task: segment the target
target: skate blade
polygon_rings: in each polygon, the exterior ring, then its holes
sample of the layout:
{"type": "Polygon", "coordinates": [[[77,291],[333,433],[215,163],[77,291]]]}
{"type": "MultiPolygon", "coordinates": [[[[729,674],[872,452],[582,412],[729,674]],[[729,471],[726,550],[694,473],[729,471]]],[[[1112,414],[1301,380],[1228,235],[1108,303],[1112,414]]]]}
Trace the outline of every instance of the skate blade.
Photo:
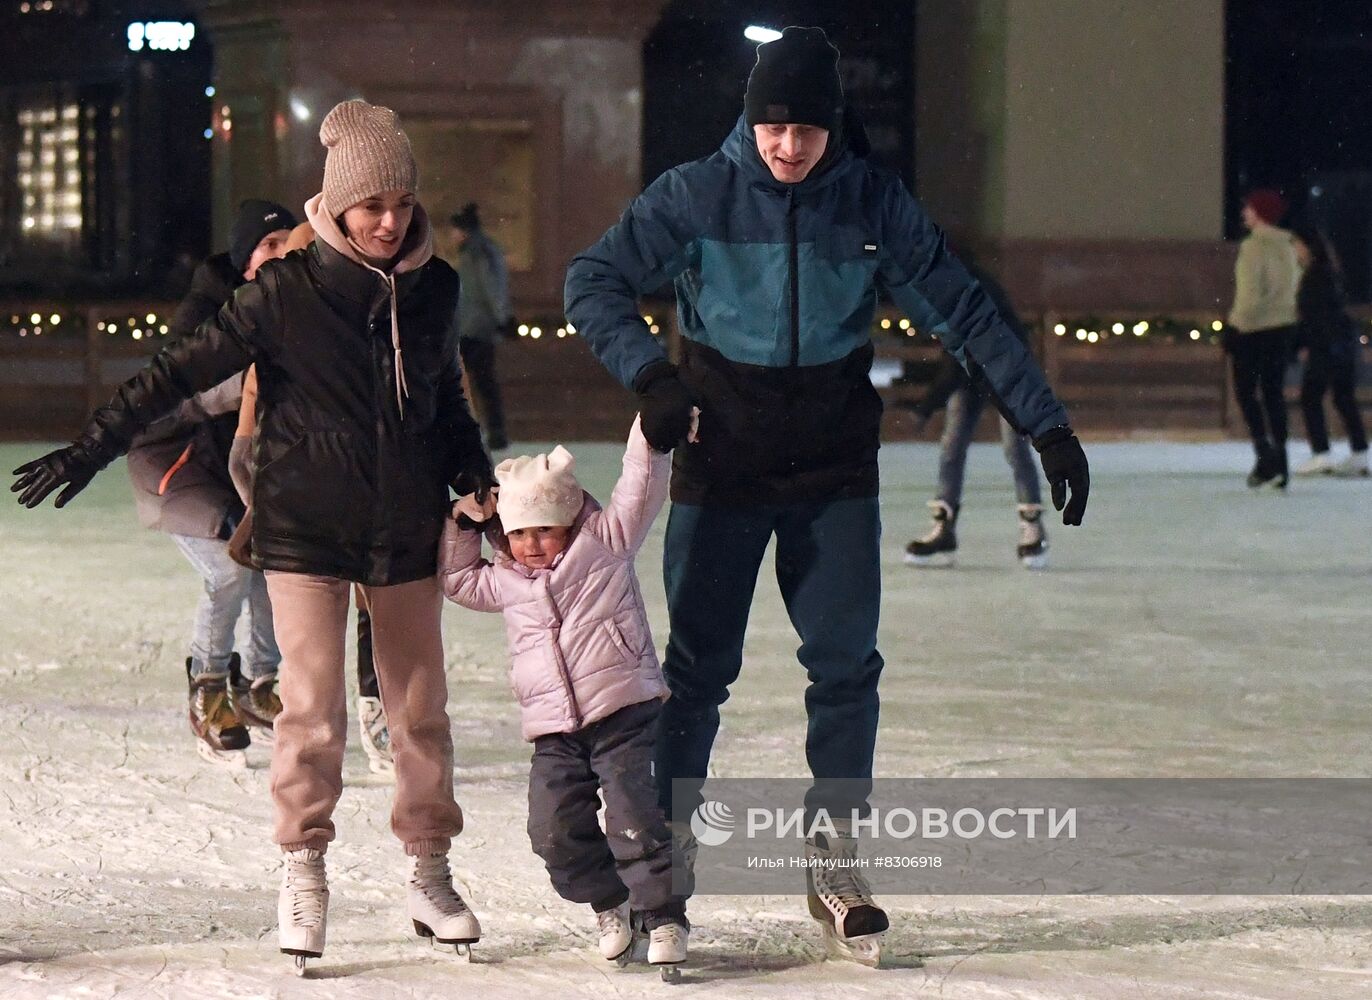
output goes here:
{"type": "Polygon", "coordinates": [[[205,761],[233,770],[247,770],[247,756],[245,750],[219,750],[209,745],[202,740],[196,739],[197,754],[205,761]]]}
{"type": "Polygon", "coordinates": [[[322,952],[310,951],[296,949],[280,948],[282,953],[293,957],[293,972],[298,977],[305,977],[307,973],[307,959],[317,959],[322,957],[322,952]]]}
{"type": "Polygon", "coordinates": [[[458,959],[465,962],[472,962],[472,945],[479,942],[480,937],[466,938],[442,938],[437,936],[429,926],[418,920],[412,920],[414,931],[422,939],[427,939],[435,950],[443,950],[445,946],[451,946],[458,959]]]}
{"type": "Polygon", "coordinates": [[[950,568],[955,566],[955,556],[950,553],[943,553],[927,556],[916,555],[906,552],[903,558],[905,565],[922,568],[950,568]]]}
{"type": "Polygon", "coordinates": [[[1025,556],[1020,558],[1021,563],[1027,569],[1033,571],[1039,571],[1047,569],[1049,565],[1048,556],[1045,554],[1034,556],[1025,556]]]}
{"type": "Polygon", "coordinates": [[[875,969],[880,966],[884,932],[847,938],[841,938],[829,924],[823,924],[823,932],[826,957],[851,961],[875,969]]]}

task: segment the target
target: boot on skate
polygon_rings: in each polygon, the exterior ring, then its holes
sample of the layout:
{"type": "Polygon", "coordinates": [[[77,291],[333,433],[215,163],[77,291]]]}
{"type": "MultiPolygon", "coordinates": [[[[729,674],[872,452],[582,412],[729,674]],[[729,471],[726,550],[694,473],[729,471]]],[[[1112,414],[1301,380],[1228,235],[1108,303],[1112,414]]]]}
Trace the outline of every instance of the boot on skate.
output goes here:
{"type": "Polygon", "coordinates": [[[411,859],[412,866],[407,885],[407,911],[417,934],[438,944],[453,944],[459,957],[470,960],[471,954],[470,946],[479,941],[481,934],[480,924],[459,893],[454,889],[447,854],[443,853],[418,856],[411,859]]]}
{"type": "Polygon", "coordinates": [[[608,909],[595,911],[599,936],[598,947],[601,954],[606,960],[618,962],[622,967],[630,960],[634,936],[630,921],[630,907],[627,901],[608,909]]]}
{"type": "Polygon", "coordinates": [[[905,549],[904,562],[908,565],[922,567],[950,567],[954,565],[957,546],[955,527],[959,508],[941,500],[935,500],[928,503],[933,512],[933,524],[929,533],[922,538],[911,541],[905,549]]]}
{"type": "Polygon", "coordinates": [[[1269,487],[1276,489],[1286,489],[1288,479],[1286,450],[1284,444],[1276,447],[1269,441],[1257,444],[1255,465],[1247,478],[1248,487],[1254,489],[1269,487]]]}
{"type": "Polygon", "coordinates": [[[1294,470],[1295,476],[1310,476],[1331,474],[1335,472],[1338,464],[1333,459],[1329,451],[1313,453],[1310,458],[1298,465],[1294,470]]]}
{"type": "Polygon", "coordinates": [[[689,926],[683,914],[665,908],[639,914],[648,941],[647,960],[650,965],[660,968],[663,982],[680,982],[680,966],[687,960],[689,931],[689,926]]]}
{"type": "Polygon", "coordinates": [[[321,958],[325,945],[329,893],[323,852],[306,848],[285,852],[283,876],[278,903],[278,930],[280,951],[295,957],[296,975],[305,975],[307,958],[321,958]]]}
{"type": "Polygon", "coordinates": [[[192,730],[197,738],[197,752],[207,761],[237,767],[246,767],[246,756],[243,751],[251,743],[248,730],[232,704],[229,694],[228,672],[194,673],[195,658],[186,658],[186,669],[189,688],[189,719],[192,730]]]}
{"type": "Polygon", "coordinates": [[[884,935],[890,926],[887,914],[873,901],[870,888],[855,866],[857,842],[845,823],[834,823],[836,834],[832,837],[820,830],[806,840],[808,903],[810,914],[821,924],[827,953],[832,957],[845,958],[873,967],[879,966],[884,935]]]}
{"type": "Polygon", "coordinates": [[[1048,542],[1042,519],[1043,507],[1039,504],[1021,504],[1017,507],[1020,533],[1017,554],[1018,559],[1027,569],[1036,570],[1046,569],[1048,565],[1048,542]]]}
{"type": "Polygon", "coordinates": [[[240,717],[248,727],[259,730],[262,737],[270,741],[274,733],[274,719],[280,714],[282,706],[276,688],[278,677],[276,671],[254,678],[243,678],[241,671],[241,660],[236,652],[230,661],[230,688],[234,707],[240,717]]]}
{"type": "Polygon", "coordinates": [[[394,765],[386,716],[380,698],[361,696],[357,702],[358,721],[363,750],[367,757],[370,771],[375,774],[394,776],[394,765]]]}

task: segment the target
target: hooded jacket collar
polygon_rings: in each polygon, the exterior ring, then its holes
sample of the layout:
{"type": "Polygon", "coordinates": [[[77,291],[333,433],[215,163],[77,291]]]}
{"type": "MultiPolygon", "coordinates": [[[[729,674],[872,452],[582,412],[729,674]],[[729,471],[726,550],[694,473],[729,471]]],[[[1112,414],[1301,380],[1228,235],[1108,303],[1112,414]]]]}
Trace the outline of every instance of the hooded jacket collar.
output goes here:
{"type": "Polygon", "coordinates": [[[397,407],[402,421],[405,413],[404,401],[408,396],[399,318],[397,278],[418,270],[432,258],[432,230],[423,207],[416,203],[410,225],[393,266],[389,271],[383,271],[364,260],[330,213],[323,209],[323,193],[308,200],[305,206],[306,216],[316,234],[316,243],[322,243],[342,259],[332,268],[325,253],[319,254],[321,263],[341,287],[342,294],[349,294],[349,287],[362,294],[354,298],[371,306],[378,278],[382,282],[390,309],[390,322],[397,407]],[[344,261],[350,261],[355,267],[344,266],[344,261]]]}
{"type": "MultiPolygon", "coordinates": [[[[376,292],[377,269],[373,268],[362,259],[336,221],[323,207],[321,192],[305,203],[305,214],[316,234],[316,244],[331,250],[334,254],[320,253],[321,263],[330,276],[330,286],[355,301],[370,303],[376,292]],[[344,260],[355,266],[341,266],[344,260]]],[[[416,271],[433,257],[433,236],[430,221],[422,205],[416,204],[409,230],[398,254],[397,262],[390,273],[397,277],[416,271]]]]}
{"type": "Polygon", "coordinates": [[[777,193],[793,191],[797,194],[808,194],[822,189],[833,183],[856,158],[846,140],[846,128],[839,139],[846,147],[826,164],[819,164],[800,183],[790,184],[776,180],[762,159],[757,147],[753,128],[748,125],[744,116],[740,115],[733,130],[721,146],[721,152],[742,169],[750,184],[777,193]]]}

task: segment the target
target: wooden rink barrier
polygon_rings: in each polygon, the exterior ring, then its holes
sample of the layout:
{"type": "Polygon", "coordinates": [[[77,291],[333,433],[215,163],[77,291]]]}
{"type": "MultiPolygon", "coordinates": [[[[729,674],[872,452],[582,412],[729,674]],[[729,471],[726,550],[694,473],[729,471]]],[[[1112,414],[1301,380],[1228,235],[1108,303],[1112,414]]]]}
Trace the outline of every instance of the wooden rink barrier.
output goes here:
{"type": "MultiPolygon", "coordinates": [[[[1156,313],[1101,309],[1092,316],[1051,312],[1029,317],[1036,352],[1054,389],[1070,410],[1074,427],[1087,436],[1172,436],[1206,438],[1243,435],[1234,405],[1227,360],[1216,342],[1214,312],[1169,313],[1171,329],[1195,329],[1198,341],[1134,334],[1137,324],[1154,322],[1156,313]],[[1077,338],[1078,331],[1096,334],[1094,342],[1077,338]]],[[[171,302],[113,301],[74,305],[34,300],[0,304],[0,440],[62,440],[76,434],[86,417],[168,341],[164,329],[175,307],[171,302]]],[[[510,437],[515,441],[618,440],[625,435],[634,411],[634,398],[594,358],[582,338],[546,319],[537,338],[525,335],[500,342],[497,355],[510,437]]],[[[890,320],[890,330],[875,330],[877,385],[888,405],[882,428],[884,440],[935,439],[942,428],[938,417],[920,432],[908,412],[888,404],[921,396],[942,352],[929,338],[900,331],[898,314],[888,310],[877,318],[890,320]]],[[[1372,418],[1372,351],[1365,342],[1358,399],[1372,418]]],[[[665,348],[672,354],[676,336],[670,304],[652,304],[665,348]]],[[[1287,397],[1292,410],[1293,435],[1301,433],[1298,367],[1288,374],[1287,397]]],[[[989,413],[978,430],[982,438],[995,437],[994,413],[989,413]]],[[[1356,309],[1366,341],[1371,308],[1356,309]]]]}

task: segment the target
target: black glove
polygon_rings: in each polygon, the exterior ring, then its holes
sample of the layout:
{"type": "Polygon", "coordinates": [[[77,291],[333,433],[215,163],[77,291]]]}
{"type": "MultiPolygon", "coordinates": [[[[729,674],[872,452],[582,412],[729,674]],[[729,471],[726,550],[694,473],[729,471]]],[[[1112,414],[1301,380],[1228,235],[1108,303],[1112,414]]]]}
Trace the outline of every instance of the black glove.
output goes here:
{"type": "Polygon", "coordinates": [[[669,362],[663,360],[649,363],[635,379],[634,388],[639,397],[639,407],[642,431],[649,445],[656,451],[663,453],[669,452],[686,439],[691,427],[692,396],[679,377],[676,367],[669,362]]]}
{"type": "Polygon", "coordinates": [[[489,459],[484,450],[480,454],[480,458],[470,464],[451,481],[451,488],[460,496],[471,494],[475,496],[478,503],[484,503],[492,489],[497,485],[489,459]]]}
{"type": "Polygon", "coordinates": [[[11,487],[11,492],[19,493],[18,502],[30,509],[39,506],[49,494],[65,484],[55,503],[56,508],[62,508],[88,485],[92,478],[111,461],[112,457],[86,437],[69,446],[59,449],[15,469],[13,473],[17,478],[11,487]]]}
{"type": "Polygon", "coordinates": [[[1063,511],[1063,524],[1068,525],[1080,525],[1086,508],[1090,482],[1088,462],[1079,441],[1070,428],[1064,425],[1050,429],[1032,442],[1039,453],[1043,469],[1050,486],[1052,501],[1056,510],[1063,511]],[[1069,486],[1071,497],[1068,502],[1069,486]]]}

